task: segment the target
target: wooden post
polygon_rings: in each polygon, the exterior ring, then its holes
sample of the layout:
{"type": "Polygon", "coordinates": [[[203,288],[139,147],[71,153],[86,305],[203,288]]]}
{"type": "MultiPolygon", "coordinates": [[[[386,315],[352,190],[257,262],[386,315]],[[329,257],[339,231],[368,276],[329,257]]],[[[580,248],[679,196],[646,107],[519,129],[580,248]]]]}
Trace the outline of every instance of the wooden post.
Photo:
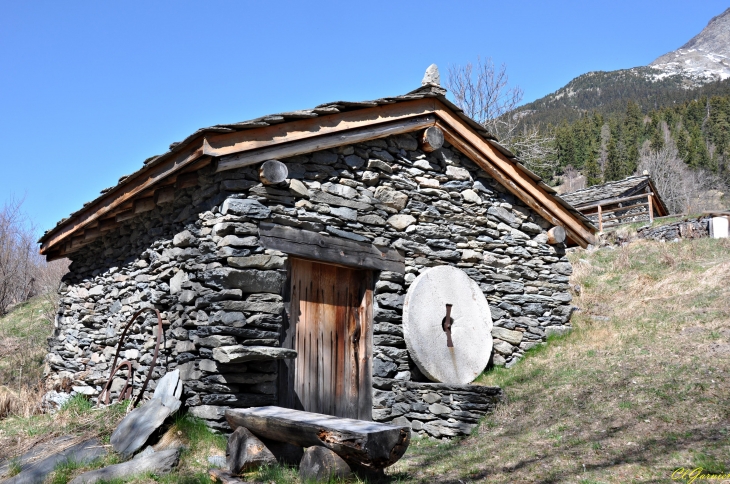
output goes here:
{"type": "Polygon", "coordinates": [[[426,129],[423,133],[421,139],[421,149],[425,152],[432,152],[442,147],[444,140],[444,135],[442,130],[435,126],[433,126],[426,129]]]}
{"type": "Polygon", "coordinates": [[[653,202],[652,198],[653,198],[651,194],[649,194],[648,197],[648,202],[649,222],[653,224],[653,202]]]}
{"type": "Polygon", "coordinates": [[[603,231],[602,220],[602,208],[599,204],[597,208],[599,232],[601,232],[603,231]]]}

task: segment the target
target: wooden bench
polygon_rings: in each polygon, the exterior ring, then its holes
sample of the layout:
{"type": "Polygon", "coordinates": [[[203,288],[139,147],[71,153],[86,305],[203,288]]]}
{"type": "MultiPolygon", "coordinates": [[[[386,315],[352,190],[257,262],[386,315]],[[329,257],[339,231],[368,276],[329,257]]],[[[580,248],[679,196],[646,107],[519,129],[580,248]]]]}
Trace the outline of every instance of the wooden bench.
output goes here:
{"type": "Polygon", "coordinates": [[[323,446],[333,451],[350,463],[374,470],[380,470],[393,464],[403,456],[410,442],[410,428],[354,419],[344,418],[272,406],[241,409],[228,409],[225,414],[228,422],[233,430],[242,426],[261,438],[298,445],[302,447],[323,446]]]}

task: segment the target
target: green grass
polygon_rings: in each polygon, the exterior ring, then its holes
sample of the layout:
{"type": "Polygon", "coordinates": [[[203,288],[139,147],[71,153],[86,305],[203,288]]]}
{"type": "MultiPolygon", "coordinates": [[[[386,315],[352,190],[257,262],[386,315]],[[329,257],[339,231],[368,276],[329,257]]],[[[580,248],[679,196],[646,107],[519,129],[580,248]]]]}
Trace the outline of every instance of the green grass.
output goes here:
{"type": "Polygon", "coordinates": [[[711,345],[730,345],[730,240],[699,239],[670,243],[638,242],[622,248],[572,253],[575,271],[570,282],[582,286],[582,294],[572,302],[582,309],[572,317],[573,331],[529,351],[512,369],[495,368],[479,376],[478,383],[503,387],[507,401],[484,419],[475,435],[453,444],[413,445],[391,472],[404,482],[513,482],[671,482],[671,473],[677,468],[703,467],[707,472],[721,473],[730,462],[730,395],[725,386],[730,370],[730,357],[713,355],[711,345]],[[591,318],[595,315],[607,316],[607,320],[591,318]]]}

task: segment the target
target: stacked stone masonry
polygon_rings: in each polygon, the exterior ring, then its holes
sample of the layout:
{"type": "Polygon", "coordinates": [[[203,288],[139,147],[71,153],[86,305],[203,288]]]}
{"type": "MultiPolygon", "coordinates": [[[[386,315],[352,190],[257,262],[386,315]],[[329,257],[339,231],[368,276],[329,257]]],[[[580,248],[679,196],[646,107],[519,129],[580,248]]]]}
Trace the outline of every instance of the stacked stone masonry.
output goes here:
{"type": "MultiPolygon", "coordinates": [[[[405,293],[418,274],[430,267],[448,263],[462,269],[479,284],[489,302],[494,323],[492,364],[512,366],[530,349],[552,334],[567,331],[572,308],[568,284],[571,267],[561,246],[548,246],[546,232],[551,225],[449,145],[431,153],[420,152],[415,136],[401,135],[280,160],[288,166],[290,181],[279,187],[262,186],[255,166],[217,173],[210,167],[199,170],[198,185],[178,191],[174,201],[128,220],[123,226],[72,254],[72,265],[60,289],[61,304],[47,362],[48,387],[70,389],[96,397],[108,377],[121,328],[139,308],[152,307],[161,310],[165,332],[164,346],[150,386],[166,371],[178,368],[185,383],[183,401],[190,411],[218,428],[227,428],[222,415],[226,408],[278,404],[277,362],[266,357],[277,357],[287,321],[287,254],[263,248],[259,243],[258,223],[267,222],[398,249],[405,255],[405,273],[375,272],[373,375],[375,380],[373,418],[379,421],[412,421],[414,431],[438,437],[465,433],[493,404],[493,395],[474,403],[456,396],[472,390],[460,390],[450,397],[448,387],[427,392],[414,382],[426,382],[408,355],[402,333],[402,310],[405,293]],[[451,412],[428,411],[430,395],[439,395],[451,412]]],[[[152,359],[156,334],[156,317],[150,312],[134,326],[121,354],[134,364],[134,388],[139,389],[152,359]]],[[[116,397],[124,382],[123,371],[112,383],[112,398],[116,397]]]]}

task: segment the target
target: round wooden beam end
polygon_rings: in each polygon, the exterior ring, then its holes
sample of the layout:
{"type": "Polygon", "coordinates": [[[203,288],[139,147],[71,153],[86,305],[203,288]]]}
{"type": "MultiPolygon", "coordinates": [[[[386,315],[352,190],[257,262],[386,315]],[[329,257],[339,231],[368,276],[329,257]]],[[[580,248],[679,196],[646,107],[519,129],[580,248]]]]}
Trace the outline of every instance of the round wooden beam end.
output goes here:
{"type": "Polygon", "coordinates": [[[561,243],[565,242],[566,238],[566,233],[565,229],[561,226],[556,226],[547,231],[548,243],[552,245],[561,243]]]}
{"type": "Polygon", "coordinates": [[[268,185],[275,185],[284,182],[288,176],[288,169],[285,164],[277,160],[268,160],[263,162],[259,170],[259,177],[263,184],[268,185]]]}
{"type": "Polygon", "coordinates": [[[442,147],[444,142],[444,135],[441,129],[435,126],[433,126],[424,130],[421,141],[421,149],[426,152],[431,152],[436,150],[442,147]]]}

